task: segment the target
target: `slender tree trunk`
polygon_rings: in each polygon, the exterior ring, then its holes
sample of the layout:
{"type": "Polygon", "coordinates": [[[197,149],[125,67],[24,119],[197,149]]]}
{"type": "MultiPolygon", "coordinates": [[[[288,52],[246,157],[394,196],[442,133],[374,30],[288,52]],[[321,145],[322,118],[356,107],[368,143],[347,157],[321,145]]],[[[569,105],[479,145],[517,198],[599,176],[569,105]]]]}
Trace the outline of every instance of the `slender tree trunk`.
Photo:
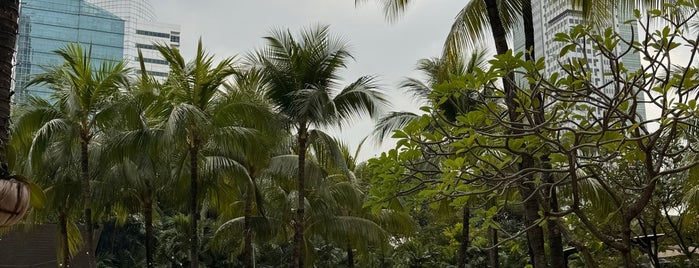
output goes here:
{"type": "Polygon", "coordinates": [[[61,267],[70,267],[71,258],[70,251],[68,236],[67,225],[67,217],[65,212],[61,212],[59,216],[59,228],[62,240],[61,247],[62,252],[61,267]]]}
{"type": "Polygon", "coordinates": [[[145,239],[146,255],[147,267],[151,268],[155,267],[154,262],[154,252],[155,247],[154,243],[153,220],[153,197],[152,188],[148,182],[147,187],[146,198],[144,206],[145,230],[145,239]]]}
{"type": "Polygon", "coordinates": [[[244,213],[244,238],[243,259],[244,267],[253,268],[253,261],[252,242],[253,234],[251,221],[254,192],[252,184],[246,189],[246,197],[244,213]]]}
{"type": "Polygon", "coordinates": [[[489,21],[493,35],[494,40],[497,54],[504,54],[509,49],[508,47],[505,29],[502,23],[502,21],[499,15],[498,5],[496,0],[484,0],[486,7],[488,15],[489,21]]]}
{"type": "MultiPolygon", "coordinates": [[[[548,232],[548,236],[551,267],[565,267],[566,262],[565,257],[563,250],[563,241],[560,226],[557,222],[557,220],[547,220],[548,232]]],[[[556,192],[556,188],[552,185],[549,189],[550,196],[547,197],[547,202],[549,206],[549,210],[554,212],[558,212],[558,205],[556,192]]],[[[553,181],[549,175],[547,179],[548,183],[553,183],[553,181]]],[[[547,165],[550,167],[550,164],[547,165]]]]}
{"type": "Polygon", "coordinates": [[[499,266],[499,256],[498,249],[496,246],[498,243],[498,233],[497,229],[488,226],[487,230],[488,238],[491,249],[488,250],[488,253],[489,267],[494,268],[498,268],[499,266]]]}
{"type": "Polygon", "coordinates": [[[530,256],[533,261],[533,268],[547,267],[547,263],[544,244],[544,234],[543,229],[535,223],[539,218],[539,201],[538,203],[535,196],[529,196],[533,194],[533,189],[530,188],[530,185],[520,185],[520,194],[524,200],[525,218],[525,226],[528,227],[535,225],[526,232],[528,242],[530,247],[530,253],[534,256],[530,256]]]}
{"type": "Polygon", "coordinates": [[[298,199],[297,216],[295,222],[295,228],[294,243],[295,247],[294,256],[294,266],[300,268],[304,268],[304,223],[305,201],[305,164],[307,135],[307,131],[305,123],[301,123],[299,126],[298,135],[298,144],[299,148],[298,159],[298,186],[297,184],[298,199]]]}
{"type": "Polygon", "coordinates": [[[621,254],[624,260],[624,268],[633,268],[637,267],[632,255],[631,250],[632,247],[631,242],[631,231],[630,224],[631,220],[626,220],[621,224],[623,224],[622,229],[622,242],[625,247],[622,251],[621,249],[621,254]]]}
{"type": "Polygon", "coordinates": [[[199,138],[196,133],[192,133],[191,137],[192,139],[192,144],[190,148],[190,222],[191,220],[190,227],[191,236],[190,247],[190,268],[199,268],[199,247],[198,226],[199,216],[198,193],[198,156],[200,143],[199,138]]]}
{"type": "Polygon", "coordinates": [[[349,240],[348,239],[347,247],[348,265],[349,268],[353,268],[355,267],[354,262],[354,258],[353,249],[351,245],[349,240]]]}
{"type": "Polygon", "coordinates": [[[0,4],[0,40],[0,132],[0,164],[1,172],[9,172],[6,168],[7,164],[6,149],[6,144],[8,144],[9,136],[10,103],[12,80],[13,57],[15,50],[15,46],[18,30],[19,6],[19,0],[3,0],[0,4]]]}
{"type": "Polygon", "coordinates": [[[462,223],[462,234],[459,252],[458,268],[465,268],[469,258],[468,253],[469,241],[469,230],[470,214],[470,210],[467,204],[464,204],[463,208],[462,223]]]}
{"type": "MultiPolygon", "coordinates": [[[[563,253],[563,247],[561,234],[555,221],[548,221],[549,244],[551,260],[551,267],[565,267],[565,261],[563,253]]],[[[525,46],[528,51],[525,55],[526,61],[535,61],[535,45],[533,18],[531,0],[525,0],[523,3],[523,21],[525,36],[525,46]]],[[[530,241],[531,251],[533,259],[535,263],[534,267],[546,267],[545,242],[542,228],[538,226],[529,231],[527,236],[539,236],[530,241]]],[[[534,118],[536,125],[544,123],[544,95],[536,88],[534,84],[529,84],[533,97],[538,100],[534,102],[532,108],[535,112],[534,118]]],[[[537,197],[532,197],[530,201],[525,201],[525,207],[527,208],[526,217],[528,224],[532,224],[535,219],[534,216],[535,209],[538,218],[539,205],[537,197]]],[[[551,185],[548,189],[546,200],[548,209],[558,211],[558,206],[555,194],[555,186],[551,185]]],[[[541,165],[546,169],[550,169],[550,163],[547,155],[542,158],[541,165]]],[[[548,183],[554,183],[549,173],[542,175],[548,183]]],[[[534,167],[534,163],[533,159],[528,164],[522,168],[534,167]]]]}
{"type": "Polygon", "coordinates": [[[92,215],[92,200],[90,184],[89,169],[89,156],[88,149],[90,138],[88,132],[83,132],[81,142],[81,172],[82,188],[84,211],[84,215],[86,223],[87,240],[86,247],[87,247],[85,251],[87,256],[88,264],[90,268],[96,268],[96,259],[94,255],[95,251],[93,226],[92,215]]]}

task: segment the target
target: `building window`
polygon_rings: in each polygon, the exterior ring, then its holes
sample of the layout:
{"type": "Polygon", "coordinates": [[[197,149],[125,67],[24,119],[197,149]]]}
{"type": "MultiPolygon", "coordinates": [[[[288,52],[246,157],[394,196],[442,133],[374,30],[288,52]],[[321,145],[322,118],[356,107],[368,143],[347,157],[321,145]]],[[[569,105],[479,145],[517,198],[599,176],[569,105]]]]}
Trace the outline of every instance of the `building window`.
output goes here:
{"type": "MultiPolygon", "coordinates": [[[[143,60],[145,63],[149,63],[165,65],[169,65],[169,63],[167,61],[159,59],[147,58],[144,57],[143,60]]],[[[137,57],[135,57],[135,61],[138,62],[139,60],[139,58],[137,57]]]]}
{"type": "Polygon", "coordinates": [[[166,38],[170,38],[170,34],[166,33],[155,32],[142,30],[137,30],[136,33],[140,35],[152,36],[157,37],[166,38]]]}
{"type": "MultiPolygon", "coordinates": [[[[151,71],[147,71],[148,76],[149,75],[163,77],[167,77],[168,74],[164,72],[151,71]]],[[[142,73],[141,70],[135,70],[136,75],[137,74],[141,74],[142,73]]]]}
{"type": "Polygon", "coordinates": [[[136,48],[143,49],[157,50],[157,48],[156,47],[152,45],[144,44],[137,43],[136,46],[136,48]]]}
{"type": "Polygon", "coordinates": [[[179,43],[180,41],[180,36],[176,36],[174,35],[170,37],[170,41],[172,42],[179,43]]]}

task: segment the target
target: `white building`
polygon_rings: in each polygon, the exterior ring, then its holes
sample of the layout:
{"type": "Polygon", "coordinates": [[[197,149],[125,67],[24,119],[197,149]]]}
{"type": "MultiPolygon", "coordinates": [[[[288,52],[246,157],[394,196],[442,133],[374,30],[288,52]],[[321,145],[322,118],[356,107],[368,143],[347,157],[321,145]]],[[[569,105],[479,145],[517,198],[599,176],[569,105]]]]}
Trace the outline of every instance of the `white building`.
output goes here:
{"type": "MultiPolygon", "coordinates": [[[[536,57],[545,57],[545,74],[551,74],[555,72],[562,72],[561,64],[565,64],[572,60],[586,58],[590,68],[591,82],[597,85],[601,85],[610,81],[610,77],[603,75],[610,72],[610,64],[608,60],[593,50],[591,42],[586,47],[584,52],[580,47],[560,58],[560,51],[566,44],[554,40],[556,33],[567,32],[573,27],[583,22],[582,12],[572,6],[570,1],[540,0],[532,0],[532,10],[534,29],[535,46],[534,51],[536,57]]],[[[633,18],[633,12],[623,9],[620,4],[614,11],[615,16],[610,22],[615,30],[623,39],[628,40],[639,35],[631,35],[637,32],[637,24],[623,24],[628,20],[633,18]]],[[[628,53],[621,59],[627,70],[636,70],[641,68],[640,55],[636,53],[628,53]]],[[[522,51],[525,47],[524,29],[513,31],[513,50],[522,51]]],[[[637,114],[642,118],[646,118],[644,105],[638,105],[637,114]]],[[[616,50],[619,55],[629,47],[620,43],[616,50]]],[[[611,95],[613,89],[609,87],[605,89],[605,93],[611,95]]],[[[639,102],[643,101],[643,96],[639,94],[639,102]]]]}
{"type": "Polygon", "coordinates": [[[166,77],[170,69],[168,64],[161,56],[154,46],[156,44],[169,45],[175,47],[179,47],[180,43],[180,25],[161,23],[156,21],[156,17],[152,7],[147,0],[87,0],[90,2],[120,17],[125,21],[124,38],[124,59],[128,60],[128,67],[131,67],[136,73],[140,73],[140,67],[138,59],[138,49],[142,51],[147,71],[157,79],[163,81],[166,77]]]}

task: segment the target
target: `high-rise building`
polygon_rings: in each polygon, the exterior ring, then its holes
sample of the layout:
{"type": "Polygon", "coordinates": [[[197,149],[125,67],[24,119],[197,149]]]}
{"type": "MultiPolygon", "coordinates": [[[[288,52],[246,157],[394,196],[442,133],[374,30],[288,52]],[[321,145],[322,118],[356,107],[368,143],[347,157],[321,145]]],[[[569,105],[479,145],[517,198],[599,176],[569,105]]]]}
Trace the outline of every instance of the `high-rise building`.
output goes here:
{"type": "Polygon", "coordinates": [[[166,78],[170,69],[168,63],[164,60],[153,44],[169,45],[175,47],[179,47],[180,43],[180,25],[161,23],[156,21],[156,17],[152,7],[147,0],[86,0],[106,10],[125,20],[124,39],[124,57],[128,62],[128,66],[132,68],[136,73],[140,73],[140,67],[138,59],[138,50],[140,49],[143,55],[146,68],[149,74],[162,81],[166,78]]]}
{"type": "MultiPolygon", "coordinates": [[[[610,72],[610,61],[597,52],[593,51],[591,42],[586,46],[585,50],[578,48],[562,57],[558,56],[565,43],[554,41],[556,33],[569,31],[573,27],[584,22],[582,11],[572,6],[571,1],[537,0],[532,0],[532,10],[535,44],[534,51],[535,57],[545,57],[545,74],[550,74],[562,71],[561,65],[577,59],[586,58],[590,72],[591,82],[596,85],[601,85],[611,82],[611,77],[604,74],[610,72]]],[[[613,17],[607,27],[612,27],[624,40],[630,40],[638,36],[636,24],[624,24],[628,20],[633,19],[633,13],[630,7],[620,4],[613,8],[613,17]]],[[[641,68],[640,54],[635,53],[628,53],[623,56],[621,61],[628,70],[636,70],[641,68]]],[[[525,39],[523,29],[513,31],[513,50],[522,52],[525,48],[525,39]]],[[[639,94],[639,105],[636,111],[640,118],[645,118],[645,107],[642,103],[644,97],[639,94]]],[[[616,49],[617,55],[623,52],[629,47],[620,43],[616,49]]],[[[613,90],[611,86],[604,89],[606,94],[613,95],[613,90]]]]}
{"type": "Polygon", "coordinates": [[[91,46],[93,63],[98,64],[106,60],[117,60],[126,59],[128,67],[132,68],[134,72],[139,73],[138,49],[142,51],[147,72],[163,82],[169,71],[169,65],[160,55],[153,44],[161,44],[180,47],[180,26],[156,22],[154,12],[147,0],[21,0],[15,74],[14,99],[15,103],[22,103],[29,94],[44,98],[50,94],[50,90],[42,85],[26,87],[32,75],[45,72],[42,68],[60,65],[64,60],[52,51],[60,49],[72,42],[81,43],[84,47],[91,46]]]}
{"type": "Polygon", "coordinates": [[[44,73],[43,67],[57,66],[63,63],[63,59],[53,52],[64,47],[71,42],[78,42],[86,46],[91,46],[94,65],[106,60],[118,60],[123,57],[124,27],[124,20],[101,8],[81,0],[22,0],[20,6],[19,32],[17,44],[17,51],[15,73],[14,102],[21,102],[29,95],[34,95],[40,97],[47,97],[51,92],[44,86],[38,85],[26,87],[32,74],[44,73]]]}

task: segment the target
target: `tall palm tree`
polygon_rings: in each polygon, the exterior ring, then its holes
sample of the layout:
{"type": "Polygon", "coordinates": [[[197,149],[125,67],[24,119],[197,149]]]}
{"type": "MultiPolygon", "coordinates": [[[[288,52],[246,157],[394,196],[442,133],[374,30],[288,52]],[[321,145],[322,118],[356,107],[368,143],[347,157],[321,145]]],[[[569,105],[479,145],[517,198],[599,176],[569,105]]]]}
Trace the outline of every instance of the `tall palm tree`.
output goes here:
{"type": "Polygon", "coordinates": [[[8,174],[7,168],[6,147],[9,141],[10,107],[11,90],[13,78],[12,76],[13,62],[13,58],[15,51],[15,47],[18,30],[19,6],[19,0],[11,0],[0,2],[0,32],[4,33],[0,37],[0,170],[0,174],[8,174]]]}
{"type": "Polygon", "coordinates": [[[83,238],[77,226],[80,216],[81,198],[80,194],[79,165],[79,145],[72,141],[75,137],[69,133],[57,133],[47,145],[47,150],[36,159],[30,159],[30,153],[36,131],[46,123],[43,115],[53,113],[58,113],[58,106],[43,99],[30,96],[23,108],[16,111],[11,138],[11,146],[16,155],[13,171],[32,177],[35,182],[46,189],[47,206],[33,211],[24,222],[31,224],[42,224],[48,221],[57,221],[57,263],[65,267],[69,267],[72,259],[79,251],[83,244],[83,238]],[[30,160],[34,161],[34,165],[30,164],[30,160]]]}
{"type": "Polygon", "coordinates": [[[147,74],[139,51],[139,57],[141,61],[141,76],[125,90],[121,100],[121,105],[115,109],[118,115],[112,121],[104,143],[101,147],[100,159],[96,162],[100,165],[99,169],[104,181],[97,189],[105,192],[96,194],[104,204],[103,208],[110,214],[115,214],[114,211],[124,211],[120,214],[112,215],[125,221],[125,217],[133,213],[139,213],[143,215],[145,234],[144,240],[146,261],[146,267],[155,267],[155,252],[154,215],[158,208],[157,195],[169,189],[165,186],[172,182],[171,170],[179,155],[173,153],[173,148],[162,143],[168,106],[165,99],[159,93],[160,85],[154,78],[147,74]]]}
{"type": "Polygon", "coordinates": [[[260,232],[255,231],[254,221],[264,218],[263,202],[257,180],[261,177],[272,156],[287,143],[283,142],[289,137],[286,130],[278,127],[281,118],[275,113],[272,104],[264,96],[267,86],[260,71],[253,68],[236,73],[234,84],[225,84],[226,90],[225,97],[234,102],[239,101],[259,104],[255,109],[260,117],[267,117],[258,122],[255,127],[259,130],[259,135],[255,135],[255,143],[242,144],[240,150],[232,151],[226,154],[244,167],[245,173],[240,194],[244,200],[243,217],[243,240],[242,259],[244,267],[254,267],[254,257],[253,240],[260,232]]]}
{"type": "Polygon", "coordinates": [[[200,216],[199,194],[206,191],[200,188],[200,173],[215,174],[212,168],[216,165],[224,165],[228,169],[239,169],[240,165],[231,159],[210,154],[233,151],[243,144],[255,142],[251,139],[257,134],[254,128],[240,122],[264,122],[255,104],[245,101],[230,102],[220,87],[236,72],[233,65],[233,58],[226,58],[215,64],[213,57],[204,51],[200,39],[195,57],[191,62],[186,62],[178,49],[170,46],[156,45],[163,57],[169,62],[171,70],[162,90],[171,107],[164,128],[166,140],[175,141],[185,145],[189,160],[189,204],[191,241],[190,246],[190,267],[198,267],[199,241],[197,222],[200,216]],[[205,151],[208,156],[202,156],[205,151]]]}
{"type": "Polygon", "coordinates": [[[109,118],[105,113],[112,104],[114,99],[119,93],[119,88],[126,84],[128,71],[123,61],[104,61],[100,64],[93,62],[91,56],[91,47],[86,50],[80,44],[69,44],[64,48],[55,52],[64,59],[64,64],[46,69],[46,73],[39,74],[30,81],[29,85],[44,84],[54,91],[50,98],[57,102],[57,110],[42,110],[47,112],[39,122],[45,123],[39,128],[32,149],[32,157],[35,161],[47,148],[48,142],[52,137],[66,133],[74,135],[72,141],[80,144],[80,173],[83,203],[87,234],[87,254],[91,268],[96,265],[94,254],[94,241],[92,211],[92,196],[90,187],[89,148],[94,137],[109,118]]]}
{"type": "Polygon", "coordinates": [[[309,128],[341,124],[348,119],[366,114],[374,118],[379,112],[381,107],[386,101],[383,95],[378,90],[373,77],[364,75],[338,92],[334,91],[340,84],[338,73],[352,56],[343,40],[330,34],[328,26],[316,26],[303,30],[297,39],[289,31],[273,30],[271,36],[265,37],[266,47],[258,52],[254,59],[269,80],[268,96],[281,114],[287,117],[289,124],[296,129],[298,150],[298,183],[297,192],[298,205],[296,211],[294,243],[295,247],[293,266],[304,267],[303,257],[304,247],[303,243],[305,210],[305,163],[309,128]]]}

